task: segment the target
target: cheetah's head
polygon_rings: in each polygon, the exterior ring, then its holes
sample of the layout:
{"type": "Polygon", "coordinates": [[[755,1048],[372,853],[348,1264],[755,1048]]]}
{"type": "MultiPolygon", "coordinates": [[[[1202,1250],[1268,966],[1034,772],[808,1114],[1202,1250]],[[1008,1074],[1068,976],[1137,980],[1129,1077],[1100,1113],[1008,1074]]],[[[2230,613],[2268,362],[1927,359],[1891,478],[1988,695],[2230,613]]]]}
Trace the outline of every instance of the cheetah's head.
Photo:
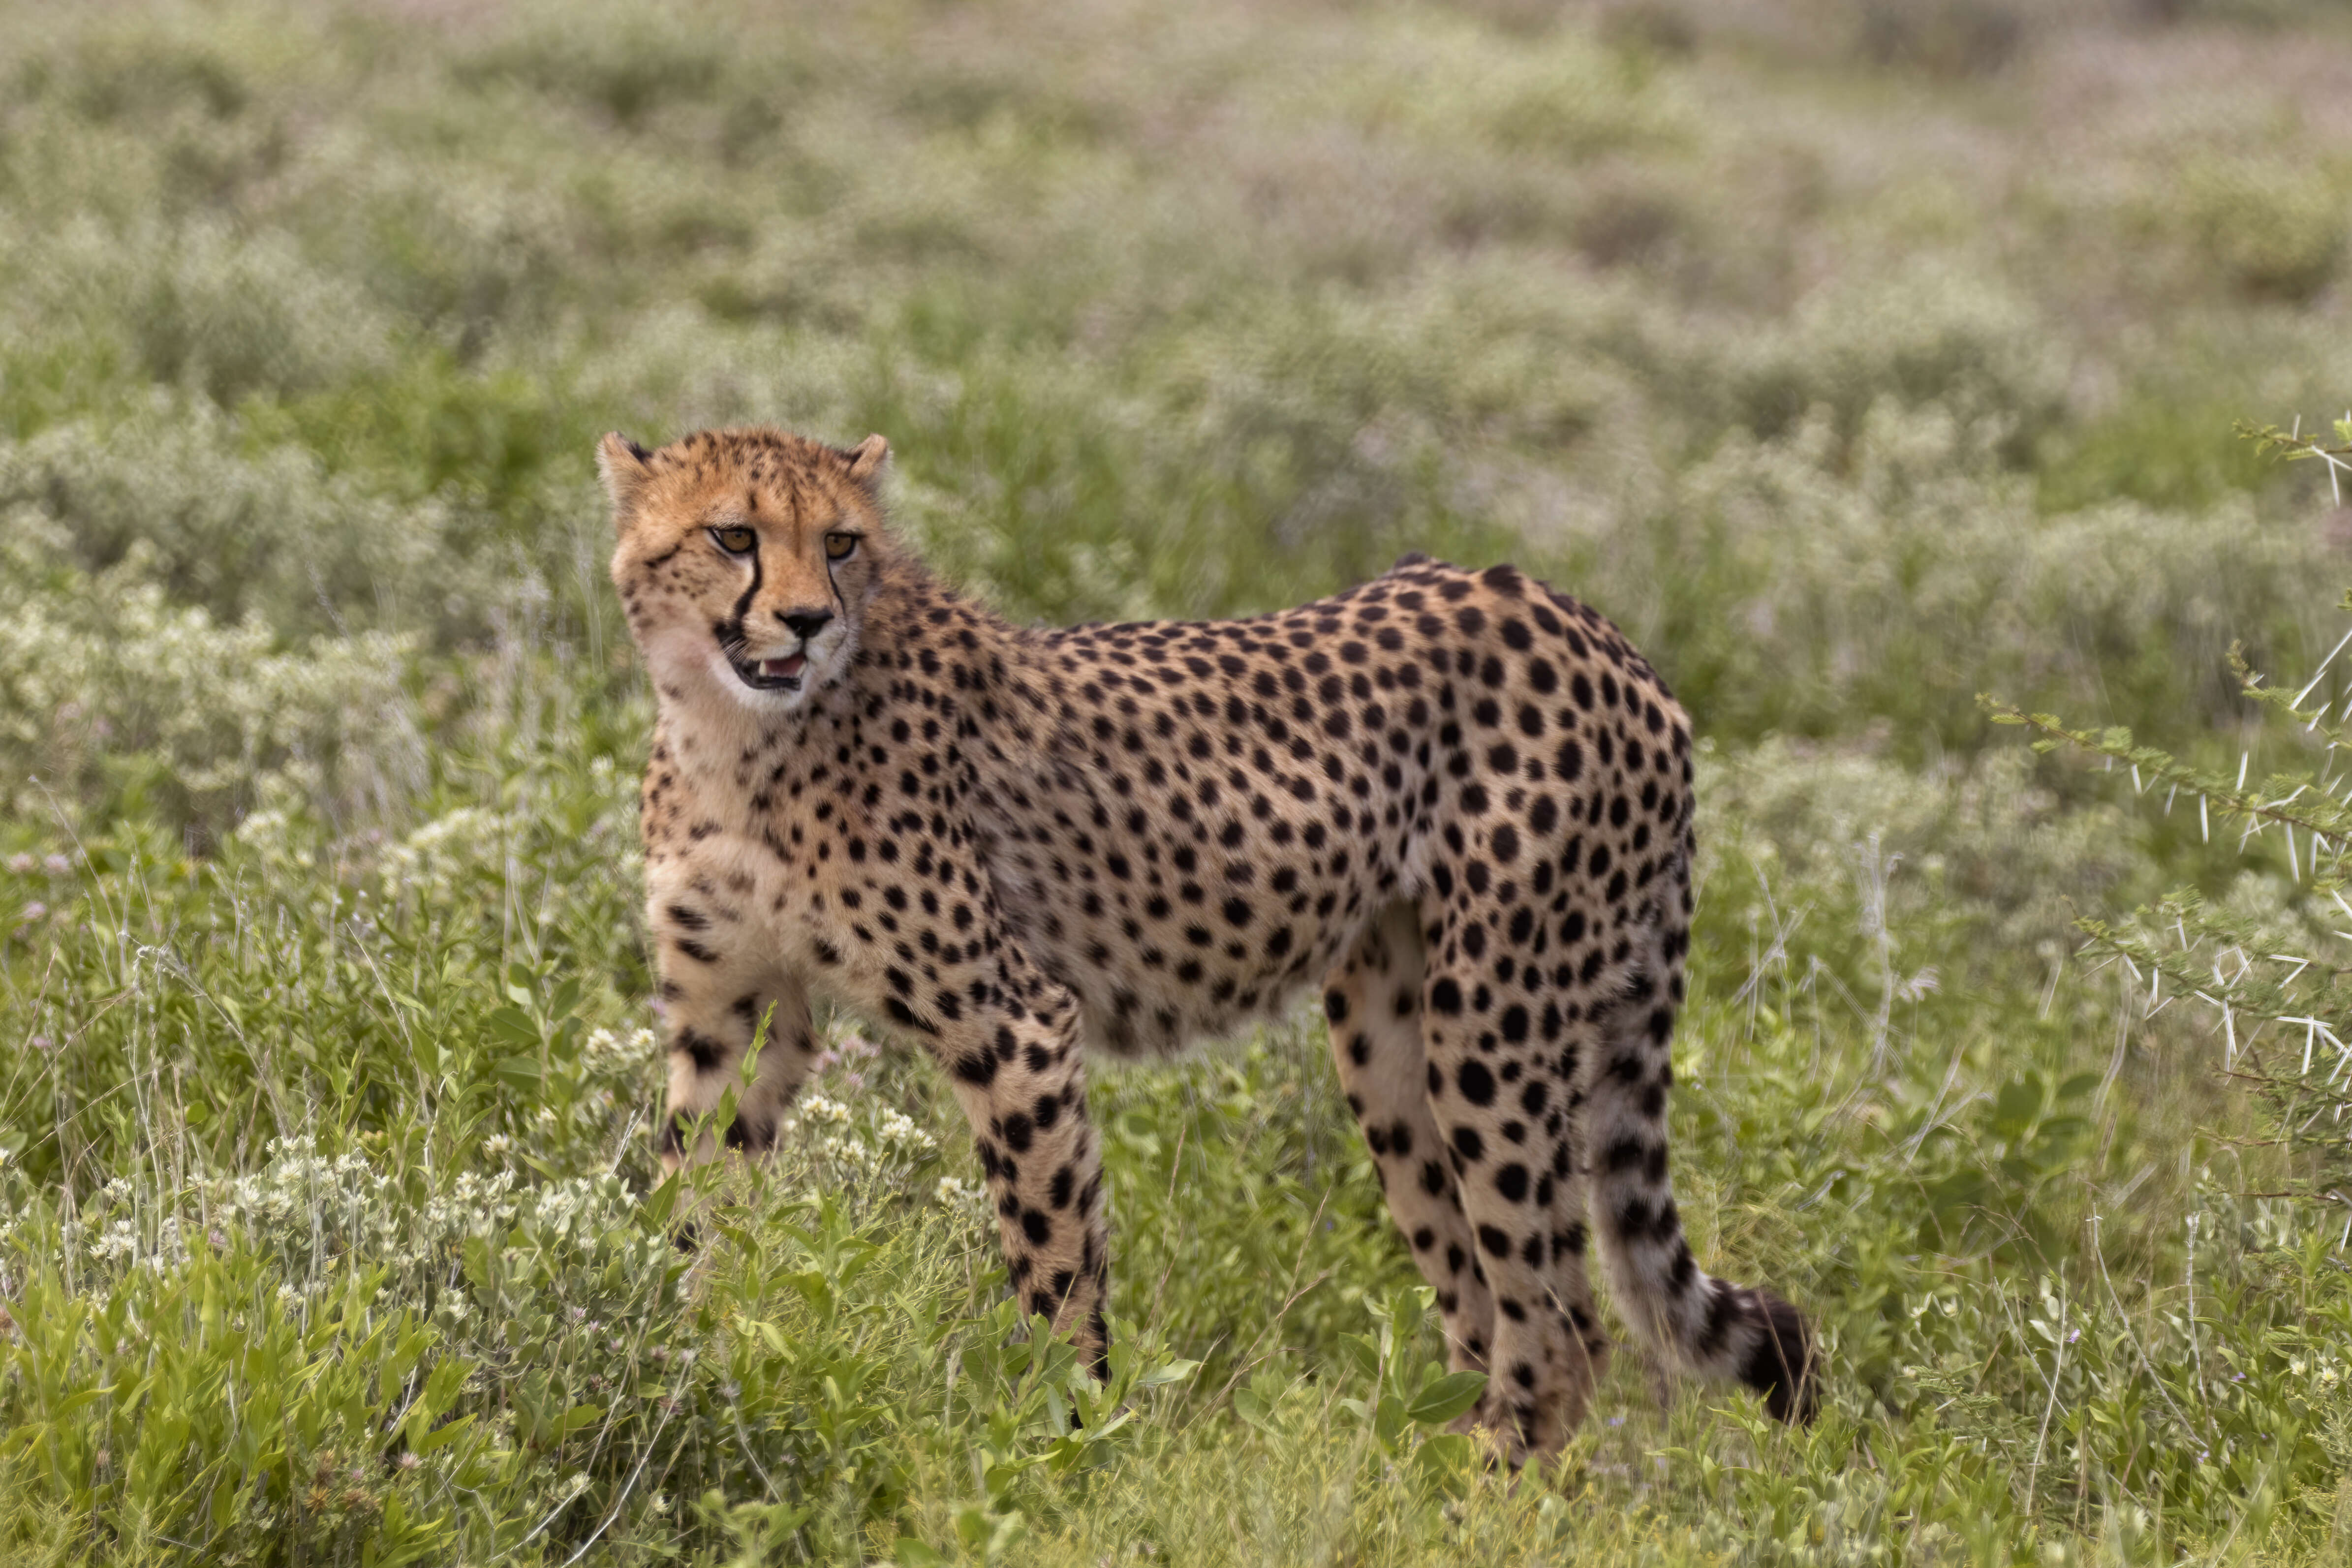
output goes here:
{"type": "Polygon", "coordinates": [[[610,570],[658,690],[667,695],[714,695],[761,715],[785,713],[844,674],[856,651],[860,618],[886,543],[877,494],[888,446],[878,434],[845,451],[772,429],[703,432],[649,453],[614,432],[598,444],[598,466],[614,507],[618,538],[610,570]]]}

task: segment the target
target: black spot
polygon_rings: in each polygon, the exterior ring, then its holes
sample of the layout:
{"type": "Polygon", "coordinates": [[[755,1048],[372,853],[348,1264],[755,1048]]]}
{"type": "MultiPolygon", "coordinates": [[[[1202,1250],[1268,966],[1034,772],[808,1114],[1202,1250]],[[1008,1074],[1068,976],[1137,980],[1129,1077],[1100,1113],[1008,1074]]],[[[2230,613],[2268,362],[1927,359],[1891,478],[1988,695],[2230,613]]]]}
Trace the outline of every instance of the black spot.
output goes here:
{"type": "Polygon", "coordinates": [[[1526,1200],[1529,1187],[1529,1174],[1524,1166],[1514,1163],[1502,1166],[1496,1174],[1495,1186],[1497,1192],[1508,1202],[1522,1203],[1526,1200]]]}
{"type": "Polygon", "coordinates": [[[1602,1153],[1602,1166],[1607,1172],[1616,1174],[1640,1167],[1645,1163],[1647,1146],[1641,1137],[1627,1134],[1612,1141],[1602,1153]]]}
{"type": "Polygon", "coordinates": [[[673,1051],[685,1054],[691,1059],[698,1072],[707,1074],[719,1071],[725,1062],[727,1053],[723,1043],[691,1029],[681,1029],[674,1039],[671,1048],[673,1051]]]}
{"type": "Polygon", "coordinates": [[[1462,1097],[1470,1103],[1482,1107],[1491,1105],[1496,1097],[1496,1084],[1493,1075],[1484,1062],[1474,1058],[1464,1061],[1457,1070],[1456,1083],[1462,1097]]]}

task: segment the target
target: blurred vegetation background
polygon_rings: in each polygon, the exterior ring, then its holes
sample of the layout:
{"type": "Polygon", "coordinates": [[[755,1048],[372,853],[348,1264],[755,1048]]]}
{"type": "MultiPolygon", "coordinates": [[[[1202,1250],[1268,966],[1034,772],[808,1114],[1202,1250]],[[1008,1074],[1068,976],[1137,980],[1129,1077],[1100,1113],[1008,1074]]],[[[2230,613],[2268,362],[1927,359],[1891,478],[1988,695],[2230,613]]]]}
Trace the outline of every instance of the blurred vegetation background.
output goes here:
{"type": "Polygon", "coordinates": [[[683,4],[17,5],[0,29],[0,1527],[16,1561],[1674,1562],[2344,1561],[2352,1545],[2344,1199],[2229,1084],[2260,1023],[2150,995],[2128,961],[2079,957],[2073,924],[2189,887],[2238,924],[2237,963],[2340,941],[2286,844],[2209,831],[2191,807],[1990,728],[1979,692],[2134,732],[2221,772],[2301,766],[2323,742],[2256,722],[2224,654],[2335,699],[2352,523],[2321,468],[2263,462],[2233,423],[2326,425],[2352,392],[2352,17],[2330,0],[1466,0],[1462,4],[683,4]],[[1360,580],[1406,549],[1521,564],[1615,617],[1666,674],[1707,737],[1698,991],[1678,1052],[1677,1179],[1705,1256],[1789,1289],[1826,1327],[1831,1415],[1790,1436],[1719,1390],[1666,1404],[1629,1357],[1560,1472],[1514,1486],[1380,1415],[1436,1357],[1309,1016],[1169,1070],[1101,1074],[1127,1362],[1108,1404],[1012,1329],[962,1130],[927,1066],[835,1021],[822,1110],[702,1255],[670,1252],[646,1128],[659,1092],[635,909],[633,789],[650,709],[608,586],[591,443],[751,420],[895,448],[894,515],[940,567],[1022,621],[1250,613],[1360,580]]]}

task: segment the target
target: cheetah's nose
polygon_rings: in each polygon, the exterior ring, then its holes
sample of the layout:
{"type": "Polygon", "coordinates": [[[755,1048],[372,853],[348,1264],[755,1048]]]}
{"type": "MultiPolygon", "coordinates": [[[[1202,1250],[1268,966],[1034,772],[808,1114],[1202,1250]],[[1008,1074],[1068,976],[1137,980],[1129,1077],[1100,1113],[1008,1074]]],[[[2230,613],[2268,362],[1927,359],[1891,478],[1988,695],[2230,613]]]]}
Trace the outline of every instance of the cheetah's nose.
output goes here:
{"type": "Polygon", "coordinates": [[[834,618],[831,611],[820,609],[803,609],[785,612],[777,612],[777,617],[792,632],[804,641],[812,638],[834,618]]]}

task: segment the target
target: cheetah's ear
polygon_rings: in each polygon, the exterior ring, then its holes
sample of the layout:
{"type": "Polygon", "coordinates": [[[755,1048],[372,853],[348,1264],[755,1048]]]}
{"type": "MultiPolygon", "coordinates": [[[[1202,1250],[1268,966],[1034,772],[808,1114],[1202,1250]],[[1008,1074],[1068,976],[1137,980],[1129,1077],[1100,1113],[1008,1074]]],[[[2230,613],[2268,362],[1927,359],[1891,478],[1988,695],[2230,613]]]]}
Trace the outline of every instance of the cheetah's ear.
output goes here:
{"type": "Polygon", "coordinates": [[[849,476],[870,489],[877,483],[887,465],[889,455],[887,442],[879,433],[868,436],[856,447],[845,450],[840,454],[849,464],[849,476]]]}
{"type": "Polygon", "coordinates": [[[652,475],[646,462],[651,455],[644,448],[615,432],[609,432],[599,440],[596,455],[598,470],[615,513],[616,521],[625,519],[652,475]]]}

